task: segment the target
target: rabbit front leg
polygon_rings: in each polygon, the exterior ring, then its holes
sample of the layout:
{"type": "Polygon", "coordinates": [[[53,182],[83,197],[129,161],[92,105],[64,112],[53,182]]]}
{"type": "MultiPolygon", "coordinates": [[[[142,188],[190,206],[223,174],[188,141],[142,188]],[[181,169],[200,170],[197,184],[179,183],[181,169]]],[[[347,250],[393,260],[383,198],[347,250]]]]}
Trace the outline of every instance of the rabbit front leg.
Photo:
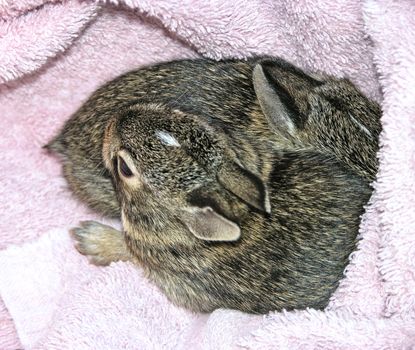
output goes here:
{"type": "Polygon", "coordinates": [[[71,235],[75,241],[75,247],[80,253],[88,257],[90,263],[103,266],[108,265],[112,262],[120,261],[127,261],[131,259],[131,256],[127,246],[122,232],[111,227],[95,221],[82,221],[79,226],[70,230],[71,235]]]}

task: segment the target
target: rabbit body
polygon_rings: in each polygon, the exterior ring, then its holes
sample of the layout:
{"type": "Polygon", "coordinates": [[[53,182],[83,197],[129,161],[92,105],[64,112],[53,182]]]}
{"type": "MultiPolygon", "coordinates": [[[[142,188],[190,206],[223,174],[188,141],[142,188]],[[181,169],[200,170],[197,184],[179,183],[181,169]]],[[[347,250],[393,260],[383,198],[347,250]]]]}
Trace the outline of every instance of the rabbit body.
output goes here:
{"type": "Polygon", "coordinates": [[[116,260],[130,260],[143,267],[149,276],[174,303],[196,311],[208,312],[221,307],[257,313],[283,309],[324,308],[342,276],[350,254],[355,248],[360,217],[371,192],[369,184],[376,175],[380,110],[377,104],[367,99],[349,81],[323,76],[309,75],[282,60],[269,58],[256,58],[245,61],[227,61],[191,60],[166,63],[128,73],[100,88],[65,125],[62,131],[47,147],[63,155],[64,173],[74,192],[91,206],[107,214],[116,216],[121,213],[123,233],[96,223],[86,223],[73,230],[78,250],[96,263],[106,264],[116,260]]]}
{"type": "MultiPolygon", "coordinates": [[[[256,99],[252,83],[253,62],[240,62],[232,61],[220,63],[207,60],[184,60],[152,66],[128,73],[117,78],[97,90],[75,114],[68,120],[59,134],[47,147],[62,156],[64,175],[72,191],[82,200],[96,210],[106,215],[116,217],[120,215],[120,209],[114,191],[110,175],[103,166],[102,151],[103,133],[108,120],[127,107],[136,103],[158,103],[187,112],[194,112],[203,117],[219,119],[236,129],[245,129],[251,121],[246,116],[255,113],[262,114],[256,99]]],[[[257,144],[263,143],[263,148],[267,150],[272,134],[262,117],[256,127],[257,144]]],[[[234,140],[237,145],[241,140],[235,134],[234,140]]]]}
{"type": "MultiPolygon", "coordinates": [[[[57,136],[47,145],[48,149],[57,153],[62,157],[64,175],[72,191],[83,201],[96,210],[108,216],[119,217],[120,210],[110,175],[103,165],[102,152],[103,133],[108,120],[128,106],[138,103],[157,103],[225,123],[232,132],[234,147],[237,151],[248,153],[239,145],[243,141],[237,131],[248,128],[252,131],[249,135],[259,148],[268,151],[271,143],[278,148],[292,148],[293,139],[275,137],[275,130],[270,130],[268,123],[263,117],[264,112],[261,107],[255,90],[252,77],[254,67],[265,58],[255,57],[246,61],[236,60],[214,61],[203,59],[174,61],[144,68],[125,74],[111,81],[98,89],[65,124],[57,136]]],[[[282,60],[277,60],[281,73],[287,72],[286,76],[277,74],[273,79],[280,79],[283,88],[288,87],[298,89],[298,91],[289,91],[295,101],[284,101],[296,107],[294,114],[307,113],[307,128],[297,135],[295,149],[313,147],[336,155],[340,160],[353,168],[357,173],[370,181],[374,180],[377,168],[376,153],[378,149],[377,139],[380,132],[380,109],[378,105],[361,94],[349,81],[330,77],[322,77],[323,82],[314,93],[307,79],[312,79],[300,70],[282,60]],[[372,139],[360,129],[361,125],[372,134],[372,139]],[[319,108],[309,108],[311,103],[315,104],[319,108]],[[349,115],[354,115],[355,123],[349,115]]],[[[267,153],[254,154],[250,153],[249,157],[255,157],[267,153]]]]}

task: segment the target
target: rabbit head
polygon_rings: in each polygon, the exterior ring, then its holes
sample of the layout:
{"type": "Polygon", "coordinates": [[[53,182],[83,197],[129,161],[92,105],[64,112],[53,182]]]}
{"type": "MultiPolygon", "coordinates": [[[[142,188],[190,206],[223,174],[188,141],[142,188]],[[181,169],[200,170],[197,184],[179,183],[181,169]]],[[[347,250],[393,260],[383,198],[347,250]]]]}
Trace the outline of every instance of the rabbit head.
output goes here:
{"type": "Polygon", "coordinates": [[[137,227],[160,230],[165,223],[175,221],[183,223],[195,238],[211,241],[236,241],[240,235],[239,221],[250,208],[267,214],[271,210],[266,183],[259,175],[247,170],[227,146],[223,131],[192,115],[153,104],[140,104],[129,108],[116,117],[110,120],[106,128],[103,145],[103,157],[106,167],[112,174],[122,210],[122,217],[124,228],[137,227]]]}
{"type": "Polygon", "coordinates": [[[313,74],[308,74],[283,60],[277,59],[270,59],[262,61],[255,66],[253,72],[253,83],[256,95],[263,112],[276,133],[301,146],[309,146],[334,155],[353,169],[360,175],[371,181],[375,178],[378,165],[376,155],[378,148],[378,138],[381,128],[380,119],[381,111],[379,105],[366,97],[348,80],[313,74]]]}

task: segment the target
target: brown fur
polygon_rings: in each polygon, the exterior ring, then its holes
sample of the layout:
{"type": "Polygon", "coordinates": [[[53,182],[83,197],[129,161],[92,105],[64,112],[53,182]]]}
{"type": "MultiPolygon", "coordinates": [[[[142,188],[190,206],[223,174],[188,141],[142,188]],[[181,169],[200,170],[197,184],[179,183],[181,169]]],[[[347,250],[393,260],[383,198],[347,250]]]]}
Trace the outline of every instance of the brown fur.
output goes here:
{"type": "Polygon", "coordinates": [[[173,302],[196,311],[210,311],[221,306],[259,314],[271,310],[325,307],[342,276],[349,255],[355,247],[360,215],[370,195],[369,181],[373,180],[377,166],[376,155],[380,110],[376,104],[368,100],[349,82],[326,77],[316,79],[281,60],[260,60],[261,76],[256,73],[252,84],[253,68],[260,59],[245,62],[235,61],[215,62],[202,60],[173,62],[133,72],[119,78],[98,90],[66,125],[61,133],[49,147],[64,155],[65,173],[76,193],[94,207],[115,216],[120,202],[125,236],[97,224],[73,230],[82,254],[99,256],[98,261],[104,263],[119,259],[129,259],[144,267],[150,277],[173,302]],[[181,147],[167,146],[156,136],[158,131],[164,131],[174,136],[181,147]],[[227,241],[217,232],[218,223],[239,239],[227,241]],[[120,154],[132,171],[132,177],[120,175],[120,154]],[[201,215],[202,208],[212,208],[213,216],[201,215]],[[213,232],[218,241],[206,239],[213,232]]]}

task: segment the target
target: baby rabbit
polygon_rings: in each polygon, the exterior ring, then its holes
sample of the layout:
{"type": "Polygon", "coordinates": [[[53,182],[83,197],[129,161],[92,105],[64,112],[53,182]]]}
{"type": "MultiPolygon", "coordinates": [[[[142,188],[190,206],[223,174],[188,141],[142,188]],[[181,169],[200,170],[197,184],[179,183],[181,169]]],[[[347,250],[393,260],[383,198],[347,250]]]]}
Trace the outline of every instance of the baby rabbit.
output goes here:
{"type": "MultiPolygon", "coordinates": [[[[78,250],[97,264],[106,264],[116,260],[129,260],[144,268],[148,276],[176,304],[195,311],[208,312],[218,308],[230,308],[252,313],[265,313],[271,310],[314,308],[324,308],[342,276],[349,254],[353,251],[360,217],[371,192],[366,180],[331,155],[313,149],[268,151],[264,153],[262,144],[256,142],[254,131],[248,128],[233,129],[219,119],[197,115],[160,105],[139,103],[131,106],[110,119],[105,132],[103,146],[103,158],[106,167],[112,176],[120,204],[124,233],[92,221],[72,230],[78,250]],[[249,149],[257,158],[241,157],[241,148],[249,149]],[[235,134],[244,142],[238,143],[235,134]]],[[[287,113],[284,125],[275,125],[281,139],[294,137],[300,131],[287,113]]]]}
{"type": "Polygon", "coordinates": [[[48,147],[64,156],[64,173],[74,191],[92,206],[109,215],[121,215],[124,233],[95,222],[86,222],[72,231],[79,251],[88,256],[92,262],[104,265],[117,260],[130,260],[140,265],[173,302],[196,311],[208,311],[222,307],[257,313],[284,309],[324,308],[336,287],[354,247],[361,213],[370,195],[368,183],[374,179],[377,167],[376,155],[380,112],[379,106],[366,98],[348,81],[307,74],[281,59],[257,58],[252,60],[215,62],[206,60],[182,61],[167,63],[126,74],[98,90],[65,126],[63,130],[48,147]]]}
{"type": "Polygon", "coordinates": [[[271,149],[287,148],[296,149],[307,149],[311,147],[332,155],[370,182],[374,179],[377,167],[378,136],[380,131],[380,107],[362,95],[349,81],[325,76],[311,76],[281,59],[258,57],[247,61],[229,60],[218,62],[204,59],[178,61],[165,63],[128,73],[110,82],[97,90],[66,124],[58,136],[46,147],[60,154],[63,159],[64,175],[74,193],[93,208],[109,216],[120,216],[120,211],[110,174],[102,163],[102,145],[105,126],[112,117],[130,105],[154,103],[214,120],[233,130],[232,143],[239,157],[252,162],[262,154],[271,149]],[[289,128],[279,131],[285,133],[285,138],[275,137],[282,115],[289,115],[289,128]],[[237,131],[249,128],[248,144],[241,141],[237,131]],[[275,130],[271,130],[264,114],[270,120],[275,130]],[[294,126],[299,130],[295,136],[290,134],[294,126]],[[249,147],[249,142],[255,144],[255,148],[249,147]],[[279,109],[283,110],[285,114],[279,115],[279,109]]]}

